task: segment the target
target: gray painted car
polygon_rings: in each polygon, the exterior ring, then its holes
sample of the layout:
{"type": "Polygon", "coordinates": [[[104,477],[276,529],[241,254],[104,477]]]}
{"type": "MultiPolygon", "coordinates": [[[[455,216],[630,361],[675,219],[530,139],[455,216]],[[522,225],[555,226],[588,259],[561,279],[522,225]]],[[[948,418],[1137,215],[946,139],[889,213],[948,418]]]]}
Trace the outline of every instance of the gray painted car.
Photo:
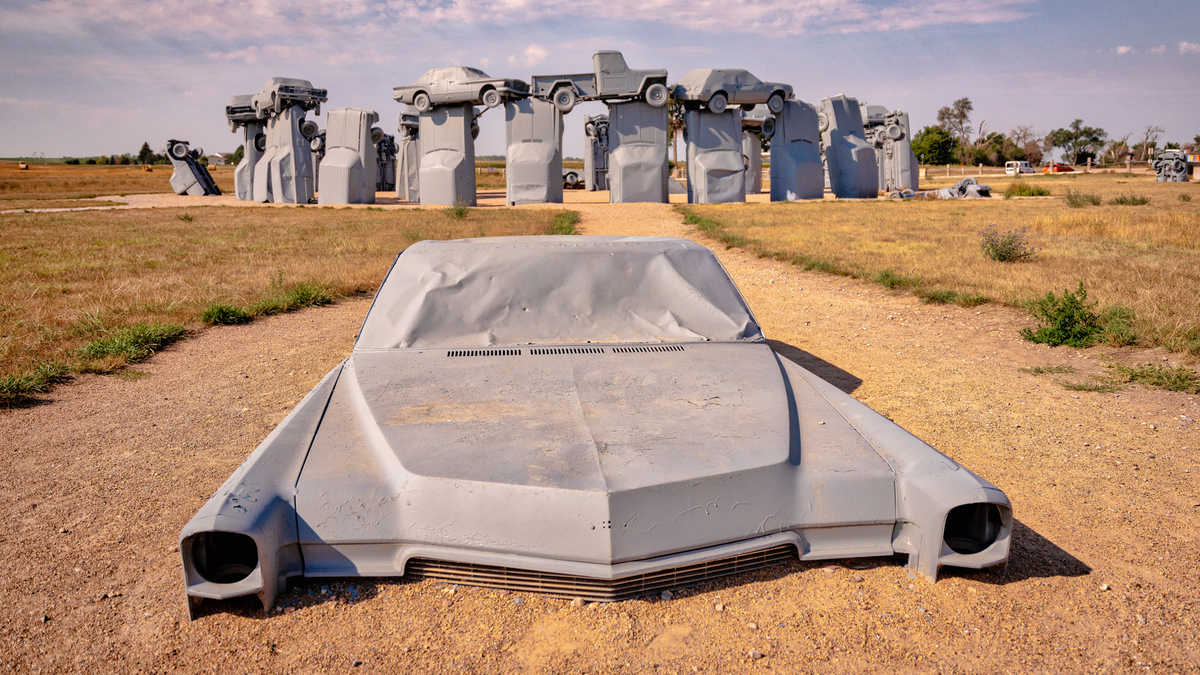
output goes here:
{"type": "Polygon", "coordinates": [[[620,51],[604,50],[593,53],[593,72],[558,75],[534,75],[531,79],[530,95],[550,100],[564,114],[569,113],[579,101],[600,100],[605,101],[642,100],[654,107],[662,107],[668,103],[667,69],[630,69],[620,51]]]}
{"type": "Polygon", "coordinates": [[[784,101],[793,97],[793,88],[787,84],[762,81],[744,69],[695,69],[687,73],[671,90],[675,99],[686,102],[698,102],[714,113],[723,112],[728,105],[739,105],[748,110],[759,104],[766,104],[772,115],[782,112],[784,101]]]}
{"type": "Polygon", "coordinates": [[[185,589],[193,615],[203,601],[256,595],[267,608],[294,577],[420,577],[602,601],[621,599],[794,559],[813,560],[907,554],[910,567],[932,579],[943,565],[980,569],[1008,558],[1013,518],[1004,493],[801,365],[802,351],[766,340],[744,299],[712,252],[693,242],[673,238],[553,236],[418,242],[399,255],[379,289],[349,357],[325,376],[185,526],[179,538],[185,589]]]}
{"type": "Polygon", "coordinates": [[[489,107],[497,107],[507,98],[527,96],[529,91],[528,84],[521,80],[504,78],[493,78],[479,69],[461,66],[433,68],[425,73],[413,85],[394,87],[393,100],[414,106],[420,112],[428,112],[436,105],[460,104],[465,103],[485,105],[489,107]]]}
{"type": "Polygon", "coordinates": [[[281,113],[290,106],[299,106],[306,110],[314,110],[314,114],[320,116],[320,103],[327,101],[327,90],[314,87],[310,81],[298,78],[274,77],[269,80],[259,92],[251,96],[250,104],[260,119],[281,113]]]}

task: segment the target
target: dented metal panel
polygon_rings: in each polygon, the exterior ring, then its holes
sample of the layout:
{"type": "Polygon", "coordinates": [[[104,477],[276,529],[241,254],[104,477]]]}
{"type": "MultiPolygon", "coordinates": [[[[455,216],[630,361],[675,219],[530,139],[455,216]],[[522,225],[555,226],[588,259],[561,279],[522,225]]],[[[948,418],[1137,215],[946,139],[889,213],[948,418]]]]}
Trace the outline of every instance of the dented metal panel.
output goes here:
{"type": "Polygon", "coordinates": [[[607,138],[609,144],[607,176],[611,203],[646,202],[666,203],[668,199],[668,143],[666,107],[655,107],[640,101],[608,103],[609,119],[607,138]]]}

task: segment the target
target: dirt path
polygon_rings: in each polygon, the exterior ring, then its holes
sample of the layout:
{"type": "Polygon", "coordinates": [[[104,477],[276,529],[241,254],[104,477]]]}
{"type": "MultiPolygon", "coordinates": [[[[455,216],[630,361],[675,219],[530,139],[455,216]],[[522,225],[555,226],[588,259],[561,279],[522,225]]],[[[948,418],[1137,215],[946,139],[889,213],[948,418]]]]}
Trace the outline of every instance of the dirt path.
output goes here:
{"type": "MultiPolygon", "coordinates": [[[[175,541],[181,526],[318,378],[347,354],[368,302],[362,300],[205,332],[138,367],[142,378],[90,377],[56,390],[53,403],[0,414],[4,530],[0,542],[0,665],[24,669],[351,670],[357,661],[370,670],[646,669],[736,671],[761,668],[816,670],[908,669],[975,670],[1075,669],[1189,670],[1199,665],[1200,552],[1200,397],[1134,388],[1108,394],[1067,391],[1050,379],[1021,373],[1019,367],[1069,362],[1083,373],[1101,371],[1103,350],[1055,350],[1022,342],[1015,333],[1026,317],[1012,309],[932,306],[855,281],[813,273],[720,248],[716,249],[769,335],[797,359],[1005,489],[1020,520],[1011,564],[1001,571],[947,575],[935,585],[908,576],[897,560],[826,566],[802,563],[684,590],[672,599],[577,607],[554,599],[432,583],[302,583],[283,597],[287,610],[267,615],[252,609],[186,620],[175,541]]],[[[576,205],[585,233],[695,236],[666,205],[576,205]]]]}

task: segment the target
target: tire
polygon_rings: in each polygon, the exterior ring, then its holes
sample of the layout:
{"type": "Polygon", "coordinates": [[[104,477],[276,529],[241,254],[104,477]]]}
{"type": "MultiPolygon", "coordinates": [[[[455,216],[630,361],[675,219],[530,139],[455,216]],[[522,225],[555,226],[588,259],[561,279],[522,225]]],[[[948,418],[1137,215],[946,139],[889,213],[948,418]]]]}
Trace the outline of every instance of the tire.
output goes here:
{"type": "Polygon", "coordinates": [[[568,173],[566,177],[566,182],[569,187],[573,188],[577,186],[579,181],[577,174],[573,173],[568,173]]]}
{"type": "Polygon", "coordinates": [[[594,122],[586,122],[585,125],[585,135],[589,137],[594,137],[596,134],[596,128],[594,122]]]}
{"type": "Polygon", "coordinates": [[[576,94],[572,88],[565,86],[561,86],[552,92],[552,98],[554,106],[563,114],[567,114],[575,107],[577,100],[576,94]]]}
{"type": "Polygon", "coordinates": [[[720,114],[724,112],[728,105],[728,100],[726,94],[723,92],[717,92],[710,97],[706,105],[709,111],[715,114],[720,114]]]}
{"type": "Polygon", "coordinates": [[[266,138],[265,134],[260,132],[254,137],[253,142],[255,147],[257,151],[261,152],[265,151],[266,145],[266,138]]]}
{"type": "Polygon", "coordinates": [[[177,160],[185,160],[189,153],[187,145],[181,142],[177,142],[172,144],[169,149],[169,153],[171,157],[177,160]]]}
{"type": "Polygon", "coordinates": [[[311,139],[317,136],[319,129],[317,122],[310,120],[303,120],[299,126],[299,130],[302,136],[307,139],[311,139]]]}
{"type": "Polygon", "coordinates": [[[669,95],[667,88],[663,83],[653,83],[648,86],[644,93],[644,98],[647,104],[653,107],[662,107],[666,105],[668,101],[669,95]]]}
{"type": "Polygon", "coordinates": [[[819,131],[823,133],[828,130],[829,126],[829,120],[827,115],[823,112],[818,112],[818,123],[819,131]]]}
{"type": "Polygon", "coordinates": [[[762,137],[769,139],[773,137],[776,129],[776,121],[774,117],[768,117],[762,121],[761,133],[762,137]]]}
{"type": "Polygon", "coordinates": [[[481,100],[483,104],[489,108],[494,108],[498,106],[502,103],[502,98],[499,92],[493,88],[486,88],[481,95],[481,100]]]}
{"type": "Polygon", "coordinates": [[[784,97],[782,92],[775,92],[771,94],[766,103],[769,110],[774,114],[779,114],[784,109],[784,97]]]}
{"type": "Polygon", "coordinates": [[[425,92],[421,91],[413,95],[413,105],[420,113],[427,113],[432,110],[433,106],[430,96],[425,92]]]}
{"type": "Polygon", "coordinates": [[[385,134],[382,128],[378,127],[372,127],[370,131],[370,137],[372,144],[376,144],[376,145],[382,141],[385,134]]]}
{"type": "Polygon", "coordinates": [[[310,140],[310,150],[315,153],[321,153],[323,149],[323,143],[320,137],[315,137],[310,140]]]}
{"type": "Polygon", "coordinates": [[[896,124],[892,124],[887,127],[886,131],[887,137],[894,141],[900,140],[903,136],[903,129],[896,124]]]}

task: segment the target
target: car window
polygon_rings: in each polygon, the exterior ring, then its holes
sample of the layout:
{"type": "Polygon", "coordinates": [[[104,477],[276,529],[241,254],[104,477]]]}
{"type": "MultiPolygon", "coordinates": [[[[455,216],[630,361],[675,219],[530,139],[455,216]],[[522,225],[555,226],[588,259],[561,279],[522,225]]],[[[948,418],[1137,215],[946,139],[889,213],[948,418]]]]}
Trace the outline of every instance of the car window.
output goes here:
{"type": "Polygon", "coordinates": [[[645,342],[760,341],[763,335],[743,299],[711,251],[693,243],[669,238],[626,239],[611,237],[510,237],[452,242],[419,242],[400,255],[380,290],[365,321],[356,349],[449,348],[507,345],[645,342]]]}
{"type": "Polygon", "coordinates": [[[466,80],[467,79],[487,79],[489,76],[482,71],[474,68],[465,67],[461,69],[466,80]]]}

